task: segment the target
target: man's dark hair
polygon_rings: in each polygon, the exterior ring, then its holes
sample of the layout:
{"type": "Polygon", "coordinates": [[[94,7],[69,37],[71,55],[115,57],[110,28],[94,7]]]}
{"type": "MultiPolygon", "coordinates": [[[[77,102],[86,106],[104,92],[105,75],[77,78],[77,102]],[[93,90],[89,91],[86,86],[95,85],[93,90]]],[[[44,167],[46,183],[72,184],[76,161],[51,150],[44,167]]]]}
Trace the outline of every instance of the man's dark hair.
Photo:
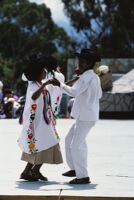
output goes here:
{"type": "Polygon", "coordinates": [[[88,59],[86,59],[87,63],[87,65],[88,63],[90,67],[92,70],[94,66],[96,62],[96,61],[88,59]]]}

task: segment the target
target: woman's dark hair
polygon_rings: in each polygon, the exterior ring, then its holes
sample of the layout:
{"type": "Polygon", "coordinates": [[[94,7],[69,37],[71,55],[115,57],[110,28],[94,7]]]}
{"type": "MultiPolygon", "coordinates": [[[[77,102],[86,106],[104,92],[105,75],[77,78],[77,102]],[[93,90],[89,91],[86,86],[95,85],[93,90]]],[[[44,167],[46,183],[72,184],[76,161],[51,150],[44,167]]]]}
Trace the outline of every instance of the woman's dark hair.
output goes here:
{"type": "Polygon", "coordinates": [[[28,65],[27,67],[24,71],[24,73],[26,77],[29,81],[36,81],[41,74],[42,74],[44,67],[45,69],[45,64],[46,60],[44,55],[44,59],[42,56],[42,59],[37,57],[37,56],[38,55],[34,54],[30,56],[28,61],[28,65]]]}
{"type": "Polygon", "coordinates": [[[57,61],[54,57],[50,56],[47,56],[43,55],[38,57],[37,54],[34,54],[30,56],[29,59],[27,68],[24,71],[24,73],[26,77],[29,81],[36,81],[43,71],[44,68],[46,68],[48,72],[53,72],[53,70],[56,70],[58,63],[57,65],[57,61]]]}
{"type": "Polygon", "coordinates": [[[48,72],[52,72],[54,70],[55,72],[58,65],[56,58],[55,58],[52,56],[48,56],[46,62],[46,66],[45,66],[48,72]]]}

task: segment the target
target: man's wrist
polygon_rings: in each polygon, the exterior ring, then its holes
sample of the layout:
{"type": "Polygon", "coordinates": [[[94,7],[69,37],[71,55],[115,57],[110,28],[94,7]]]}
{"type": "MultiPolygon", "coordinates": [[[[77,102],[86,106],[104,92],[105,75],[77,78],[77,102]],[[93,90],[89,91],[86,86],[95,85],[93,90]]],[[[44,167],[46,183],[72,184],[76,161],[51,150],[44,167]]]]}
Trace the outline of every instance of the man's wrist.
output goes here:
{"type": "Polygon", "coordinates": [[[66,85],[64,83],[60,82],[60,88],[63,89],[64,89],[64,88],[66,85]]]}

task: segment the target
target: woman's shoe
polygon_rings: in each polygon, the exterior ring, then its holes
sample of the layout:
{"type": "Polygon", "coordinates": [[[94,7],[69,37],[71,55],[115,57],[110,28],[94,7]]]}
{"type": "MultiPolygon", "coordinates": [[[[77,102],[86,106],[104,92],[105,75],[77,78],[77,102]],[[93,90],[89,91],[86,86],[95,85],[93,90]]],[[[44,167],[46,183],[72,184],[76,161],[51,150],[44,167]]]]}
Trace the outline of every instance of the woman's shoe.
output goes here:
{"type": "Polygon", "coordinates": [[[23,179],[29,181],[38,181],[38,178],[31,174],[26,174],[22,173],[20,176],[20,179],[23,179]]]}
{"type": "Polygon", "coordinates": [[[40,180],[47,181],[48,181],[47,177],[44,176],[39,172],[37,176],[40,180]]]}
{"type": "Polygon", "coordinates": [[[39,179],[39,180],[48,181],[47,177],[43,176],[40,172],[37,173],[32,170],[31,169],[31,174],[39,179]]]}

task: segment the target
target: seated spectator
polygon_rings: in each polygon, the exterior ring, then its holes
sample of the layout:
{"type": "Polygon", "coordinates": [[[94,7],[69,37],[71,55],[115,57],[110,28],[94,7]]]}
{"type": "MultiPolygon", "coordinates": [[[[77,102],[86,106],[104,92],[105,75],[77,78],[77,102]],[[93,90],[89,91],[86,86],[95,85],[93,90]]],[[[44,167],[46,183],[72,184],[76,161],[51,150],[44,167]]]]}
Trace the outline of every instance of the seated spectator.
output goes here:
{"type": "Polygon", "coordinates": [[[13,102],[12,101],[8,101],[10,102],[7,102],[4,104],[3,111],[7,119],[8,117],[8,119],[12,118],[12,116],[13,102]]]}
{"type": "Polygon", "coordinates": [[[73,75],[73,77],[75,77],[79,75],[79,67],[75,67],[73,75]]]}
{"type": "Polygon", "coordinates": [[[105,91],[111,90],[112,86],[112,73],[109,68],[109,66],[104,65],[100,65],[102,66],[99,66],[98,70],[98,74],[100,78],[102,90],[105,91]]]}
{"type": "Polygon", "coordinates": [[[5,113],[4,112],[4,104],[2,102],[0,105],[0,119],[5,119],[6,117],[5,113]]]}
{"type": "Polygon", "coordinates": [[[4,92],[4,102],[5,102],[10,98],[14,98],[12,99],[17,100],[19,98],[15,95],[14,95],[12,91],[10,90],[12,89],[5,89],[4,92]]]}
{"type": "Polygon", "coordinates": [[[20,104],[20,107],[17,109],[16,114],[19,118],[19,124],[22,124],[23,122],[23,114],[25,103],[25,97],[23,96],[21,96],[18,100],[17,102],[20,104]]]}
{"type": "Polygon", "coordinates": [[[67,105],[68,109],[69,116],[71,113],[72,107],[75,100],[75,98],[71,98],[68,103],[68,107],[67,105]]]}
{"type": "Polygon", "coordinates": [[[17,110],[19,109],[20,105],[14,98],[9,98],[5,101],[4,108],[4,112],[6,116],[6,118],[17,118],[17,110]]]}
{"type": "Polygon", "coordinates": [[[3,101],[3,93],[2,88],[3,90],[3,84],[0,80],[0,105],[3,101]]]}

